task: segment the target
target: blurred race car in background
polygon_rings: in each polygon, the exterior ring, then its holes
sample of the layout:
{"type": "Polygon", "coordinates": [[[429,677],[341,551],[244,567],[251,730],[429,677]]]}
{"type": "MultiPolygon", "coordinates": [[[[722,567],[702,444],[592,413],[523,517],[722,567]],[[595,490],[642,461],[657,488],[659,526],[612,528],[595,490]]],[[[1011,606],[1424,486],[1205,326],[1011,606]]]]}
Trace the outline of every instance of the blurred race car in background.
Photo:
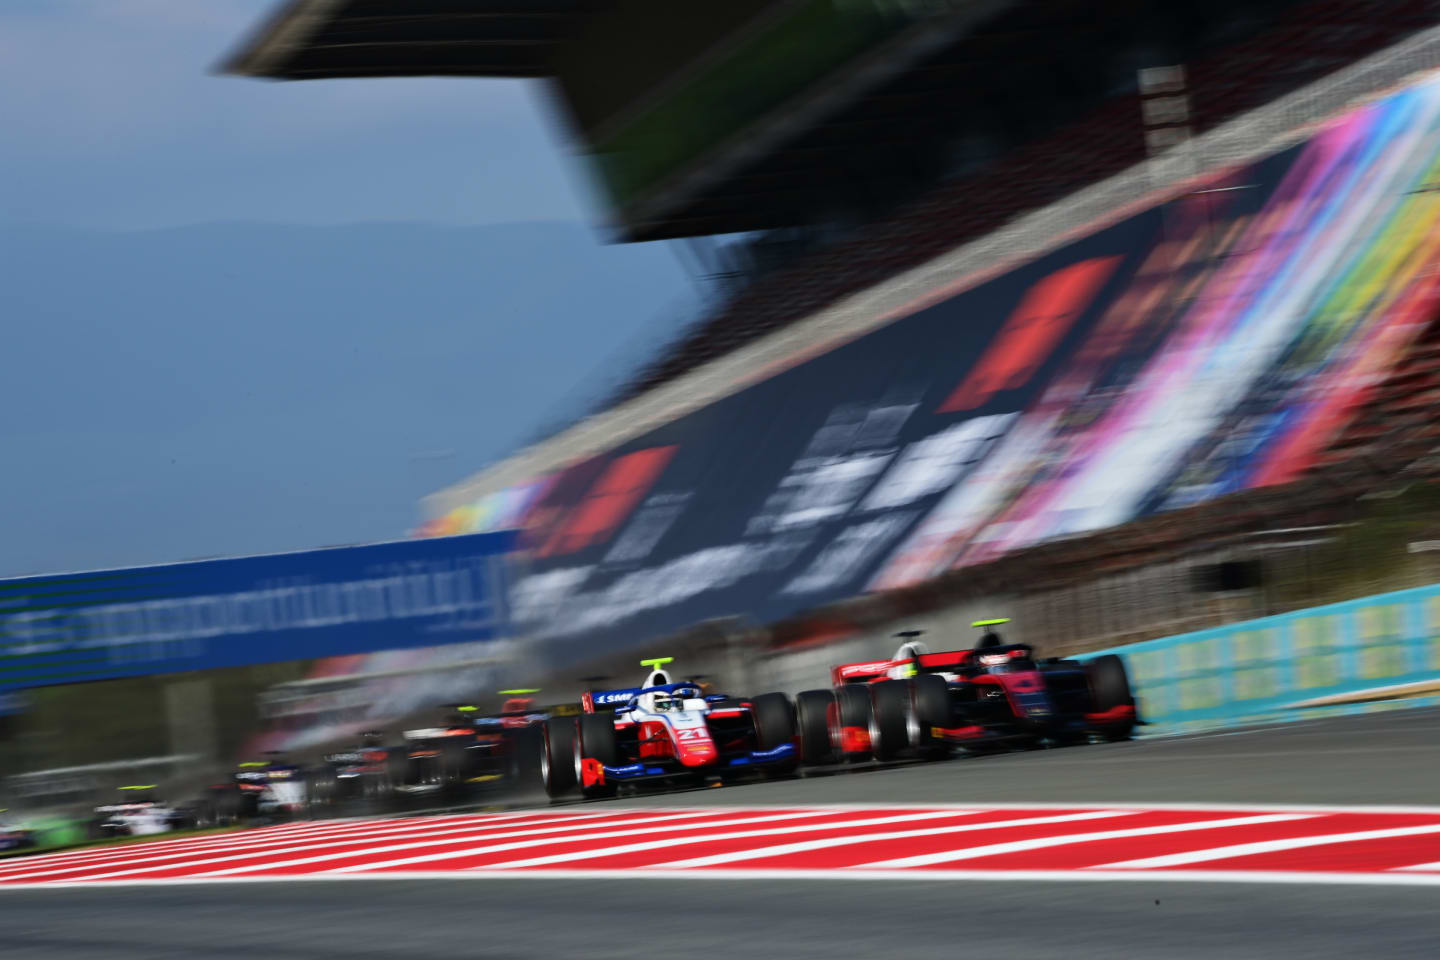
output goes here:
{"type": "Polygon", "coordinates": [[[306,813],[308,792],[305,772],[298,766],[286,761],[278,754],[273,754],[269,760],[241,762],[227,781],[211,785],[200,807],[198,820],[205,824],[226,824],[262,818],[292,817],[306,813]]]}
{"type": "Polygon", "coordinates": [[[831,690],[809,690],[797,695],[797,728],[805,763],[875,760],[888,761],[908,757],[940,759],[950,755],[953,745],[976,750],[1081,744],[1096,738],[1111,741],[1128,740],[1139,720],[1123,660],[1111,654],[1084,661],[1036,658],[1030,645],[1006,643],[994,629],[1008,619],[975,621],[986,632],[972,649],[932,653],[917,638],[921,631],[907,631],[898,635],[904,641],[891,659],[833,666],[831,690]]]}
{"type": "Polygon", "coordinates": [[[366,731],[360,735],[359,743],[351,749],[325,755],[320,765],[310,771],[307,777],[307,802],[311,808],[321,807],[357,800],[384,800],[392,793],[391,773],[391,751],[384,745],[384,734],[379,731],[366,731]]]}
{"type": "Polygon", "coordinates": [[[156,799],[154,795],[155,785],[132,785],[120,787],[123,797],[120,802],[95,807],[89,831],[91,839],[158,834],[193,827],[197,824],[193,811],[180,807],[171,806],[156,799]]]}
{"type": "Polygon", "coordinates": [[[579,717],[553,717],[544,724],[540,756],[540,777],[550,797],[561,797],[578,788],[584,797],[612,797],[620,784],[692,785],[758,771],[772,776],[793,774],[799,759],[795,743],[794,706],[783,693],[769,693],[749,699],[707,693],[696,680],[678,680],[662,668],[674,659],[667,657],[641,661],[651,671],[639,687],[586,692],[579,717]]]}
{"type": "MultiPolygon", "coordinates": [[[[38,843],[33,831],[11,823],[0,816],[0,852],[27,849],[33,847],[38,843]]],[[[4,814],[6,810],[0,809],[0,815],[4,814]]]]}
{"type": "Polygon", "coordinates": [[[484,714],[471,704],[452,705],[441,726],[403,731],[404,745],[394,756],[391,773],[397,790],[403,793],[420,793],[443,790],[463,785],[520,779],[537,768],[542,724],[550,717],[562,711],[564,707],[539,708],[533,695],[541,691],[532,688],[499,691],[506,699],[497,713],[484,714]]]}

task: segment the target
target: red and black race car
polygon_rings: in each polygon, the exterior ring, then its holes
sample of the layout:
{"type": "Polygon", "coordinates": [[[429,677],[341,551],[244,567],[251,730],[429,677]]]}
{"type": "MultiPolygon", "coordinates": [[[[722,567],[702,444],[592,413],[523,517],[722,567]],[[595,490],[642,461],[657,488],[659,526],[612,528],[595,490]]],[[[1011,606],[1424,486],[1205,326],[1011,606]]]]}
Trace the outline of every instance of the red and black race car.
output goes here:
{"type": "Polygon", "coordinates": [[[887,660],[845,664],[832,668],[833,689],[804,691],[796,698],[798,731],[806,763],[947,757],[954,745],[972,750],[1086,743],[1096,738],[1112,741],[1129,739],[1139,720],[1124,663],[1118,656],[1104,655],[1084,662],[1057,658],[1037,659],[1030,645],[1006,643],[994,629],[1004,619],[975,622],[987,631],[972,649],[931,653],[917,638],[920,631],[907,631],[895,656],[887,660]]]}
{"type": "Polygon", "coordinates": [[[413,793],[520,777],[529,771],[538,754],[541,723],[561,711],[558,707],[540,708],[532,696],[539,690],[506,690],[499,693],[507,697],[498,713],[483,714],[473,705],[453,705],[442,726],[403,731],[406,744],[395,753],[397,760],[394,777],[398,792],[413,793]]]}

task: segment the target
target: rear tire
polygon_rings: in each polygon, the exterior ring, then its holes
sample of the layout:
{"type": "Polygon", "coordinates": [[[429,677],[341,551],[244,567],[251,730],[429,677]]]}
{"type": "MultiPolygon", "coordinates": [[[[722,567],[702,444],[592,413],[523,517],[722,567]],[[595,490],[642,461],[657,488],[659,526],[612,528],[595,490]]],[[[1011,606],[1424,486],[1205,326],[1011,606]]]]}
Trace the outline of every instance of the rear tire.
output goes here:
{"type": "Polygon", "coordinates": [[[809,766],[834,763],[838,758],[836,746],[831,739],[831,712],[837,709],[835,694],[830,690],[810,690],[799,693],[796,698],[797,724],[802,764],[809,766]]]}
{"type": "Polygon", "coordinates": [[[537,781],[539,774],[539,760],[542,749],[542,725],[537,723],[519,729],[514,732],[506,745],[508,753],[504,773],[513,784],[520,787],[530,787],[537,781]]]}
{"type": "Polygon", "coordinates": [[[339,783],[334,771],[328,768],[320,768],[311,772],[307,778],[306,791],[307,806],[312,816],[324,815],[335,807],[339,799],[339,783]]]}
{"type": "Polygon", "coordinates": [[[872,726],[873,713],[870,692],[866,686],[855,684],[836,687],[834,693],[836,704],[836,728],[832,730],[832,743],[843,761],[851,763],[865,762],[872,758],[873,750],[844,752],[840,729],[847,727],[857,727],[868,733],[872,726]]]}
{"type": "MultiPolygon", "coordinates": [[[[1085,663],[1094,712],[1104,712],[1123,706],[1134,707],[1135,703],[1124,662],[1118,655],[1108,654],[1091,659],[1085,663]]],[[[1133,718],[1120,723],[1108,724],[1098,729],[1101,736],[1108,741],[1114,742],[1127,740],[1131,738],[1135,722],[1133,718]]]]}
{"type": "Polygon", "coordinates": [[[449,739],[443,743],[441,755],[442,766],[441,771],[442,785],[448,789],[455,790],[461,789],[470,776],[471,757],[464,744],[457,739],[449,739]]]}
{"type": "MultiPolygon", "coordinates": [[[[785,744],[796,745],[796,710],[788,697],[781,693],[767,693],[753,699],[751,710],[756,732],[757,747],[761,750],[773,750],[785,744]]],[[[798,758],[793,756],[787,761],[776,764],[769,769],[770,774],[783,776],[792,774],[798,765],[798,758]]]]}
{"type": "MultiPolygon", "coordinates": [[[[614,724],[613,713],[599,714],[582,714],[579,719],[578,729],[581,758],[595,760],[603,765],[618,766],[618,752],[614,724]]],[[[599,798],[615,796],[617,786],[612,783],[588,787],[584,786],[582,777],[580,781],[583,795],[588,798],[599,798]]]]}
{"type": "Polygon", "coordinates": [[[406,746],[389,748],[386,764],[387,770],[386,777],[392,797],[402,797],[405,792],[400,788],[410,785],[415,782],[415,770],[413,762],[409,756],[410,748],[406,746]]]}
{"type": "Polygon", "coordinates": [[[577,725],[574,719],[556,717],[546,721],[541,731],[540,752],[538,763],[541,781],[547,795],[552,798],[561,797],[574,790],[580,781],[580,756],[578,746],[577,725]]]}
{"type": "Polygon", "coordinates": [[[235,825],[241,821],[245,806],[244,799],[238,789],[231,788],[216,791],[212,797],[215,822],[222,825],[235,825]]]}
{"type": "Polygon", "coordinates": [[[949,683],[943,677],[932,674],[921,674],[913,679],[912,685],[914,708],[918,723],[917,753],[922,759],[931,760],[945,759],[950,755],[949,743],[932,735],[932,728],[948,728],[953,725],[949,683]]]}
{"type": "Polygon", "coordinates": [[[871,729],[872,750],[876,759],[883,762],[899,759],[906,751],[916,746],[920,727],[914,713],[911,684],[903,680],[886,680],[871,685],[872,718],[871,729]]]}

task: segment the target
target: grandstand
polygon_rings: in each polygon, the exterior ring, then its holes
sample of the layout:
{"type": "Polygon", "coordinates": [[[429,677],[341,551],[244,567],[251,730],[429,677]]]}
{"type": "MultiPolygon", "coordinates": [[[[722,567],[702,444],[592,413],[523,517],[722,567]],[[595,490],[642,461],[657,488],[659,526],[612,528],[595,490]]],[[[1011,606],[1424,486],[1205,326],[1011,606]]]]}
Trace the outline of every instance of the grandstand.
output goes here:
{"type": "MultiPolygon", "coordinates": [[[[850,236],[747,287],[634,380],[618,399],[629,399],[763,335],[997,228],[1030,210],[1039,209],[1143,161],[1146,156],[1139,90],[1132,81],[1083,111],[1068,114],[1047,133],[970,164],[914,200],[851,232],[850,236]]],[[[1235,9],[1212,8],[1220,24],[1211,43],[1169,45],[1167,54],[1186,65],[1194,128],[1199,133],[1270,102],[1407,35],[1427,20],[1423,4],[1334,2],[1329,0],[1272,11],[1276,22],[1248,21],[1247,35],[1232,44],[1222,43],[1234,28],[1235,9]]]]}
{"type": "MultiPolygon", "coordinates": [[[[1440,65],[1440,5],[1426,0],[1221,2],[847,3],[765,0],[677,6],[638,0],[293,0],[226,62],[232,72],[283,79],[431,74],[530,77],[547,84],[601,184],[613,236],[626,242],[683,238],[732,278],[714,312],[667,347],[604,411],[428,501],[431,535],[519,524],[530,530],[536,569],[520,608],[557,610],[534,630],[547,637],[558,619],[613,616],[634,639],[743,610],[785,641],[879,627],[895,619],[983,602],[1010,603],[1036,631],[1074,648],[1156,636],[1362,589],[1342,576],[1310,576],[1365,512],[1356,499],[1431,471],[1440,365],[1427,263],[1435,251],[1386,224],[1430,224],[1431,85],[1411,86],[1440,65]],[[1122,508],[1096,503],[1065,479],[1077,448],[1115,464],[1157,456],[1158,439],[1101,428],[1204,386],[1147,388],[1143,372],[1174,370],[1187,324],[1224,324],[1195,304],[1234,296],[1236,264],[1277,275],[1320,256],[1387,292],[1378,300],[1331,288],[1323,272],[1284,285],[1313,299],[1272,368],[1236,385],[1243,402],[1208,412],[1216,420],[1122,508]],[[863,485],[934,450],[943,435],[983,458],[891,510],[864,515],[863,485]],[[1264,556],[1268,582],[1307,583],[1287,594],[1247,591],[1243,610],[1193,585],[1194,570],[1264,556]],[[1006,358],[1040,346],[1004,336],[1006,315],[1035,296],[1070,318],[1030,366],[1006,358]],[[954,353],[958,374],[992,356],[1005,375],[977,407],[955,400],[962,388],[916,358],[954,353]],[[1016,452],[1014,434],[955,434],[967,412],[1015,419],[1040,440],[1016,452]],[[1182,65],[1161,103],[1139,84],[1140,70],[1182,65]],[[1262,227],[1297,202],[1311,204],[1292,225],[1310,247],[1262,227]],[[1147,340],[1105,354],[1105,336],[1132,336],[1142,305],[1147,340]],[[668,590],[676,597],[663,617],[634,598],[668,590]],[[1326,248],[1333,202],[1346,212],[1339,246],[1326,248]],[[823,564],[865,554],[821,589],[823,564]],[[1363,155],[1377,172],[1346,180],[1363,155]],[[1402,265],[1380,263],[1390,250],[1410,250],[1402,265]]],[[[1283,293],[1254,291],[1243,318],[1275,314],[1283,293]]],[[[1259,332],[1233,346],[1270,344],[1259,332]]]]}

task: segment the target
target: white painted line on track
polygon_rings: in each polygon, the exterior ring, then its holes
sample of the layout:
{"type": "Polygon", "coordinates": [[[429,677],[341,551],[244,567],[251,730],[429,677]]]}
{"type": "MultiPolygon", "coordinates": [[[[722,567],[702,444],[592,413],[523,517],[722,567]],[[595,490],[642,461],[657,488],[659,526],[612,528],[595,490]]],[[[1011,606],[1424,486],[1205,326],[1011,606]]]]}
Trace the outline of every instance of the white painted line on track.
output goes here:
{"type": "MultiPolygon", "coordinates": [[[[835,823],[807,825],[775,829],[743,831],[681,838],[669,837],[661,839],[571,852],[491,864],[476,869],[505,870],[600,858],[622,854],[673,847],[680,843],[697,843],[828,830],[846,827],[879,825],[972,815],[980,811],[951,812],[934,812],[866,818],[835,823]]],[[[969,829],[981,829],[990,824],[968,824],[961,826],[919,829],[901,832],[893,835],[915,836],[969,829]]],[[[848,834],[825,841],[826,845],[858,843],[871,838],[880,839],[886,834],[848,834]]],[[[1099,816],[1115,816],[1120,814],[1106,813],[1099,816]]]]}
{"type": "Polygon", "coordinates": [[[1392,868],[1393,870],[1402,871],[1440,871],[1440,861],[1425,863],[1414,865],[1392,868]]]}
{"type": "MultiPolygon", "coordinates": [[[[1080,810],[1117,809],[1144,811],[1261,812],[1291,812],[1440,815],[1440,805],[1357,805],[1230,802],[1166,802],[1132,801],[1101,798],[1093,800],[1080,799],[1064,802],[988,801],[962,804],[941,802],[919,803],[898,802],[726,804],[703,808],[714,813],[724,812],[792,810],[845,812],[885,810],[969,811],[1002,810],[1080,810]]],[[[653,813],[663,810],[697,810],[696,806],[660,804],[647,805],[605,804],[606,810],[613,813],[653,813]]],[[[594,805],[587,804],[582,808],[589,809],[594,805]]],[[[569,806],[550,809],[564,810],[569,806]]]]}
{"type": "Polygon", "coordinates": [[[1146,870],[1275,852],[1367,840],[1440,833],[1440,824],[1423,825],[1261,841],[1109,863],[1086,869],[1103,870],[1146,870]]]}
{"type": "Polygon", "coordinates": [[[939,881],[1020,882],[1108,882],[1152,884],[1156,882],[1323,885],[1440,886],[1440,874],[1206,870],[1120,871],[1092,870],[931,870],[721,869],[676,871],[580,869],[547,870],[396,871],[377,873],[311,873],[269,877],[217,877],[165,878],[0,885],[0,899],[6,890],[47,890],[61,893],[77,888],[99,889],[250,884],[423,881],[451,884],[458,880],[512,882],[520,878],[545,881],[566,880],[591,880],[611,884],[618,881],[672,883],[678,880],[717,881],[818,881],[822,880],[935,882],[939,881]]]}
{"type": "MultiPolygon", "coordinates": [[[[488,844],[466,849],[356,865],[327,871],[331,874],[365,872],[383,869],[394,865],[427,862],[468,857],[486,853],[528,848],[554,842],[550,837],[540,840],[527,840],[501,844],[488,844]]],[[[833,810],[807,810],[806,811],[712,820],[697,824],[683,825],[678,829],[706,829],[722,826],[732,826],[819,817],[833,815],[833,810]]],[[[792,825],[765,831],[745,831],[723,836],[741,836],[795,832],[803,830],[830,829],[853,825],[860,821],[841,821],[824,824],[792,825]]],[[[653,835],[655,831],[646,828],[637,830],[618,830],[597,832],[573,839],[580,840],[592,840],[641,835],[653,835]]],[[[961,814],[956,811],[937,812],[931,811],[899,816],[894,819],[919,819],[927,817],[956,816],[961,814]]],[[[665,843],[697,842],[708,838],[691,836],[679,837],[668,833],[665,843]]],[[[716,808],[724,811],[724,815],[730,814],[729,808],[716,808]]]]}
{"type": "MultiPolygon", "coordinates": [[[[448,828],[444,830],[414,834],[427,838],[376,847],[358,846],[368,842],[365,836],[339,841],[293,846],[274,853],[288,854],[305,850],[328,849],[342,846],[350,849],[303,860],[308,861],[351,858],[381,851],[394,851],[432,847],[439,843],[451,843],[511,836],[532,836],[581,831],[593,828],[593,822],[550,826],[555,821],[543,821],[537,824],[527,825],[522,829],[506,830],[498,833],[478,832],[509,824],[483,825],[478,828],[448,828]]],[[[154,871],[254,859],[271,851],[192,860],[184,863],[158,866],[152,863],[134,869],[85,876],[81,879],[104,879],[154,871]]],[[[261,863],[219,872],[245,872],[272,868],[297,862],[293,860],[268,860],[261,863]]],[[[647,818],[649,822],[676,820],[707,815],[702,813],[688,812],[647,818]]],[[[553,842],[556,837],[548,836],[546,842],[553,842]]]]}
{"type": "Polygon", "coordinates": [[[693,858],[658,865],[649,869],[674,870],[708,866],[714,864],[741,861],[875,841],[935,835],[941,835],[1036,825],[1084,821],[1133,815],[1137,811],[1088,811],[1079,813],[983,822],[928,829],[921,829],[810,840],[693,858]]]}
{"type": "Polygon", "coordinates": [[[944,851],[874,862],[847,869],[862,870],[902,869],[965,859],[971,859],[1110,839],[1182,833],[1202,830],[1313,819],[1313,814],[1269,814],[1243,817],[1196,821],[1186,823],[1103,831],[1036,838],[944,851]]]}

